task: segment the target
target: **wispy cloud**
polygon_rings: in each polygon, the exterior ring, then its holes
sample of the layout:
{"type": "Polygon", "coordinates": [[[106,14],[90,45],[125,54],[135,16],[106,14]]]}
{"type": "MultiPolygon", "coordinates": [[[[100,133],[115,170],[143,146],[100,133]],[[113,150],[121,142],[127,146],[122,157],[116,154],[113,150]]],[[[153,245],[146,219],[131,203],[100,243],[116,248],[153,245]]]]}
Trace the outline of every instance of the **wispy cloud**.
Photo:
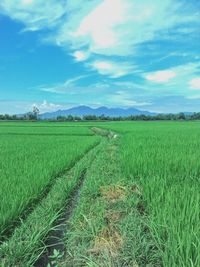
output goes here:
{"type": "MultiPolygon", "coordinates": [[[[73,20],[69,20],[65,22],[55,37],[56,42],[62,45],[70,45],[73,49],[82,47],[86,47],[92,53],[103,55],[133,55],[137,46],[144,42],[151,41],[160,37],[160,33],[164,37],[169,36],[168,32],[176,26],[185,23],[198,20],[197,12],[192,15],[188,14],[184,11],[184,4],[179,1],[169,0],[160,1],[160,0],[141,1],[135,0],[105,0],[97,4],[92,9],[89,1],[85,1],[84,5],[84,9],[79,7],[79,13],[76,8],[70,10],[70,18],[73,17],[73,20]]],[[[179,26],[179,31],[182,29],[179,26]]]]}
{"type": "Polygon", "coordinates": [[[129,107],[134,107],[132,106],[139,107],[147,106],[151,105],[151,102],[144,102],[134,99],[134,98],[131,94],[124,91],[118,91],[114,94],[109,96],[109,101],[110,99],[111,103],[116,104],[120,106],[129,107]]]}
{"type": "Polygon", "coordinates": [[[44,102],[36,102],[31,105],[31,111],[33,107],[33,106],[37,106],[39,109],[41,114],[42,113],[56,111],[56,110],[63,109],[67,107],[67,105],[60,104],[56,103],[49,102],[46,100],[42,101],[44,102]]]}
{"type": "Polygon", "coordinates": [[[189,83],[190,88],[196,90],[200,90],[200,77],[195,77],[197,78],[193,78],[189,83]]]}
{"type": "Polygon", "coordinates": [[[181,90],[183,95],[188,95],[190,92],[189,88],[194,87],[198,87],[198,83],[199,81],[197,76],[200,71],[200,63],[186,63],[188,64],[179,65],[175,67],[173,67],[167,70],[161,70],[154,72],[144,73],[144,75],[143,75],[147,82],[146,81],[146,86],[150,85],[149,84],[148,82],[154,82],[153,86],[156,90],[156,87],[155,83],[157,83],[160,89],[163,90],[163,88],[167,88],[168,91],[170,88],[176,93],[181,90]],[[163,87],[160,87],[162,83],[163,87]]]}
{"type": "Polygon", "coordinates": [[[82,51],[78,50],[74,52],[73,55],[76,61],[81,62],[79,61],[84,61],[89,58],[89,53],[84,51],[82,51]]]}
{"type": "Polygon", "coordinates": [[[167,96],[159,96],[155,98],[154,99],[149,109],[150,110],[154,112],[163,113],[167,113],[171,112],[175,113],[182,112],[199,112],[200,100],[200,98],[190,98],[179,95],[175,95],[171,96],[169,95],[167,96]]]}
{"type": "Polygon", "coordinates": [[[57,25],[66,13],[66,5],[65,1],[61,1],[51,0],[47,1],[39,0],[1,0],[0,7],[0,11],[4,14],[9,16],[13,19],[23,22],[25,26],[25,30],[30,31],[34,31],[39,30],[45,28],[50,28],[57,25]]]}
{"type": "Polygon", "coordinates": [[[21,3],[22,1],[22,5],[32,5],[34,1],[35,0],[22,0],[21,3]]]}
{"type": "Polygon", "coordinates": [[[73,104],[69,105],[71,104],[57,103],[49,102],[46,100],[41,101],[37,101],[33,103],[32,101],[27,101],[7,100],[0,100],[0,114],[6,114],[4,113],[15,114],[23,114],[29,112],[30,112],[33,110],[33,106],[37,106],[39,108],[40,112],[40,113],[49,112],[55,111],[59,109],[65,109],[70,107],[74,105],[73,104]]]}
{"type": "MultiPolygon", "coordinates": [[[[89,97],[106,99],[110,95],[112,103],[136,106],[151,103],[151,98],[160,96],[177,95],[185,97],[195,97],[195,90],[199,90],[200,63],[199,50],[200,14],[198,1],[160,0],[69,0],[51,0],[47,1],[39,0],[0,0],[0,12],[24,24],[24,31],[41,31],[39,35],[43,44],[50,43],[62,48],[71,57],[66,57],[70,66],[76,68],[76,73],[70,72],[66,81],[38,87],[37,91],[55,94],[56,98],[60,94],[68,94],[68,96],[92,92],[89,97]],[[96,77],[87,80],[88,74],[96,77]],[[144,95],[143,99],[135,96],[137,90],[137,96],[144,95]],[[78,77],[70,77],[70,73],[78,77]]],[[[42,104],[47,106],[48,102],[42,104]]]]}
{"type": "Polygon", "coordinates": [[[90,75],[82,75],[71,79],[69,79],[62,83],[56,84],[52,86],[43,86],[43,85],[36,88],[42,91],[61,94],[71,93],[73,94],[72,88],[73,90],[76,89],[78,87],[77,82],[88,77],[90,75]]]}
{"type": "Polygon", "coordinates": [[[176,73],[174,71],[170,70],[165,70],[161,71],[158,71],[153,73],[147,74],[145,78],[150,81],[158,83],[165,83],[174,78],[175,76],[176,78],[176,73]]]}
{"type": "Polygon", "coordinates": [[[107,61],[102,61],[98,60],[91,63],[89,65],[92,69],[97,70],[100,74],[105,75],[107,75],[113,78],[116,78],[124,76],[134,72],[135,68],[131,64],[124,62],[123,63],[107,61]]]}
{"type": "MultiPolygon", "coordinates": [[[[146,1],[132,0],[106,0],[102,1],[96,0],[92,1],[74,0],[63,1],[49,0],[51,1],[33,0],[2,0],[0,6],[2,11],[13,18],[22,21],[26,26],[27,30],[36,30],[57,25],[57,31],[48,39],[65,48],[70,46],[74,52],[83,47],[92,54],[93,53],[101,55],[132,55],[139,44],[159,38],[161,33],[167,37],[169,30],[188,22],[198,21],[198,11],[192,14],[185,12],[184,4],[179,1],[169,0],[150,0],[146,1]]],[[[177,28],[177,32],[185,32],[186,26],[177,28]]],[[[187,27],[187,32],[192,30],[192,28],[187,27]]]]}

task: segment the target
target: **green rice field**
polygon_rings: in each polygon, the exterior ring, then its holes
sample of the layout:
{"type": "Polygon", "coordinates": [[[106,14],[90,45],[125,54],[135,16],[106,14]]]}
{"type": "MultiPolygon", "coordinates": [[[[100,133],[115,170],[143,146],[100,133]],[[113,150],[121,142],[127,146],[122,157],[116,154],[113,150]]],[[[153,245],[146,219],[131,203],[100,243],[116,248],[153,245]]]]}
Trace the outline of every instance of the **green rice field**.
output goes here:
{"type": "Polygon", "coordinates": [[[168,122],[154,123],[144,123],[128,123],[125,128],[122,124],[112,128],[116,131],[121,132],[123,136],[121,140],[121,162],[124,175],[139,185],[142,193],[142,200],[147,216],[147,223],[156,245],[158,254],[162,261],[161,265],[168,266],[200,266],[200,225],[199,221],[200,217],[200,142],[200,123],[172,123],[168,122]]]}
{"type": "Polygon", "coordinates": [[[15,124],[0,124],[0,153],[1,161],[0,165],[1,177],[1,183],[0,192],[1,198],[0,221],[0,233],[1,235],[9,229],[12,224],[14,224],[27,208],[28,210],[32,203],[42,196],[46,189],[54,180],[57,175],[64,170],[71,167],[86,151],[99,142],[99,138],[92,135],[88,128],[82,127],[77,128],[73,127],[43,125],[15,124]]]}
{"type": "Polygon", "coordinates": [[[131,267],[149,266],[180,267],[200,267],[200,126],[199,122],[158,122],[74,122],[70,123],[36,122],[0,122],[0,196],[1,200],[0,213],[0,266],[6,267],[13,266],[52,266],[131,267]],[[48,256],[47,262],[38,261],[47,249],[48,245],[46,241],[52,230],[58,224],[58,219],[63,216],[63,212],[69,209],[70,213],[63,223],[67,225],[61,236],[64,248],[60,249],[55,246],[53,254],[48,256]],[[70,199],[75,191],[79,192],[74,205],[70,204],[70,199]]]}

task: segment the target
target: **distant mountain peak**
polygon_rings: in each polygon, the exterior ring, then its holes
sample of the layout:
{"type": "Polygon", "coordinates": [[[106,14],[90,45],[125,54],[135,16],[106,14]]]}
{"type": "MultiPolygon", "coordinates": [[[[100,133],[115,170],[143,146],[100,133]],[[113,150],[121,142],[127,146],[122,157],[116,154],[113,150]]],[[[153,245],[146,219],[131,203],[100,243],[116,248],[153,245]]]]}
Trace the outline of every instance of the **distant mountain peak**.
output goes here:
{"type": "Polygon", "coordinates": [[[55,119],[59,116],[69,116],[67,115],[79,116],[81,117],[85,115],[94,115],[99,116],[103,115],[111,117],[120,117],[118,116],[124,117],[132,115],[142,115],[140,114],[149,115],[155,115],[155,113],[152,113],[148,111],[139,110],[134,107],[124,108],[110,108],[105,106],[101,106],[96,108],[92,108],[88,106],[84,105],[80,105],[80,106],[73,107],[65,110],[59,110],[54,112],[50,112],[39,115],[41,119],[55,119]]]}

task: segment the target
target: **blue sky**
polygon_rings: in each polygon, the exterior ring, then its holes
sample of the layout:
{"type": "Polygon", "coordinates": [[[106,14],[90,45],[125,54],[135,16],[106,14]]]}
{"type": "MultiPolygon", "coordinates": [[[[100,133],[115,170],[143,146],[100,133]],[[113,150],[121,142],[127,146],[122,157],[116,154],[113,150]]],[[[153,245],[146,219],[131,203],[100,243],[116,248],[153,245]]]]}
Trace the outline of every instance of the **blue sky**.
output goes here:
{"type": "Polygon", "coordinates": [[[160,112],[200,111],[200,0],[71,0],[1,0],[0,5],[0,113],[21,113],[31,110],[34,103],[38,106],[41,112],[52,111],[78,105],[118,107],[135,107],[139,109],[160,112]]]}

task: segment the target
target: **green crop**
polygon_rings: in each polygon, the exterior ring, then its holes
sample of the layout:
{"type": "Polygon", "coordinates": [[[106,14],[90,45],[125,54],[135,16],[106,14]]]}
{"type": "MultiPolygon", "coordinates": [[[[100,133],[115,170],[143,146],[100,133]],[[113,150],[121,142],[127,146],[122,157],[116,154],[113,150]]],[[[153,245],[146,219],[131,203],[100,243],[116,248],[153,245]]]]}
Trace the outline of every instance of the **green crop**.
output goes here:
{"type": "Polygon", "coordinates": [[[161,258],[164,266],[171,267],[200,266],[200,178],[200,123],[196,122],[145,122],[122,123],[105,126],[121,133],[121,163],[123,172],[126,178],[138,183],[142,191],[142,199],[145,211],[148,218],[148,226],[157,245],[157,251],[161,258]]]}
{"type": "Polygon", "coordinates": [[[17,222],[24,211],[28,212],[31,208],[31,204],[35,202],[42,197],[45,192],[59,173],[65,169],[69,168],[89,149],[97,143],[99,138],[92,135],[88,128],[82,127],[66,127],[69,125],[36,124],[30,123],[16,124],[4,123],[0,125],[0,177],[1,181],[0,192],[1,203],[0,212],[0,235],[7,232],[17,222]]]}
{"type": "Polygon", "coordinates": [[[32,263],[37,257],[37,247],[48,233],[63,207],[79,180],[80,173],[84,172],[84,182],[80,190],[80,200],[74,208],[67,232],[66,249],[67,257],[63,259],[65,265],[74,261],[76,264],[88,262],[88,266],[99,266],[98,262],[105,262],[106,266],[136,266],[193,267],[200,266],[200,159],[200,122],[98,122],[54,123],[43,122],[33,123],[20,122],[16,123],[10,123],[2,122],[0,126],[0,176],[1,180],[0,193],[1,200],[0,213],[0,231],[1,235],[5,234],[14,227],[16,222],[23,218],[22,227],[17,227],[10,241],[4,242],[0,251],[7,261],[15,262],[22,258],[32,263]],[[103,138],[96,135],[106,133],[97,128],[105,129],[118,134],[117,138],[106,134],[103,138]],[[67,184],[62,173],[71,168],[76,163],[73,174],[67,173],[67,184]],[[96,144],[102,141],[89,156],[86,152],[96,144]],[[39,220],[41,214],[46,214],[48,219],[39,220]],[[83,164],[78,159],[84,159],[83,164]],[[22,245],[25,239],[26,246],[22,245]],[[29,253],[25,251],[27,246],[29,253]]]}

